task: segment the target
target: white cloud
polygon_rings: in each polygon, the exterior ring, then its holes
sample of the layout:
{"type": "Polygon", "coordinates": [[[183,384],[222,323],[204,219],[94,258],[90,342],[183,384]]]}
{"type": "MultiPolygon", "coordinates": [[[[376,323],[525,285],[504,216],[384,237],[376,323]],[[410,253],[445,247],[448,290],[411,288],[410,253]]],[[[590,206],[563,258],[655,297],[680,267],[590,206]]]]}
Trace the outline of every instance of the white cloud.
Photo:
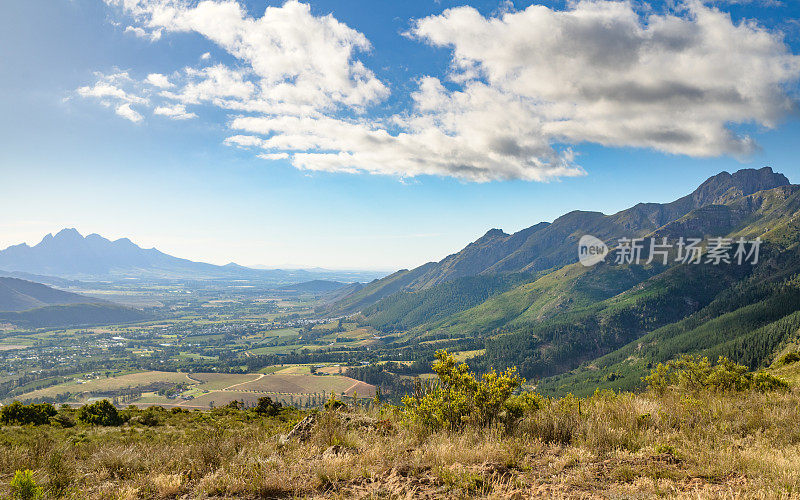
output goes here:
{"type": "Polygon", "coordinates": [[[160,39],[162,34],[161,30],[154,30],[149,32],[140,27],[127,26],[125,30],[126,33],[130,33],[139,38],[148,39],[151,41],[156,41],[160,39]]]}
{"type": "Polygon", "coordinates": [[[151,31],[182,32],[195,32],[204,36],[247,64],[260,81],[261,92],[257,97],[264,106],[312,106],[316,108],[328,108],[339,105],[362,106],[378,101],[388,94],[387,88],[361,63],[353,58],[356,52],[371,49],[365,36],[340,22],[331,15],[318,17],[311,14],[309,5],[290,0],[280,7],[268,7],[260,18],[251,18],[237,2],[207,0],[194,5],[172,0],[105,0],[111,4],[118,5],[138,19],[144,29],[151,31]]]}
{"type": "Polygon", "coordinates": [[[98,73],[98,80],[94,85],[81,87],[77,89],[78,95],[87,98],[94,98],[99,99],[103,102],[108,103],[112,101],[127,103],[145,104],[148,103],[148,99],[137,92],[128,92],[122,88],[130,85],[133,81],[127,72],[117,72],[106,75],[98,73]]]}
{"type": "Polygon", "coordinates": [[[187,68],[185,73],[187,82],[179,92],[166,92],[161,95],[177,100],[187,104],[196,104],[207,102],[224,103],[227,99],[240,103],[246,102],[256,94],[257,88],[255,84],[247,79],[244,71],[234,70],[222,65],[216,65],[201,69],[187,68]]]}
{"type": "Polygon", "coordinates": [[[289,158],[289,154],[284,152],[285,153],[267,153],[256,155],[260,158],[267,160],[284,160],[289,158]]]}
{"type": "Polygon", "coordinates": [[[176,104],[171,106],[159,106],[154,109],[153,113],[157,115],[161,115],[177,120],[183,120],[197,118],[196,114],[192,112],[188,112],[183,104],[176,104]]]}
{"type": "MultiPolygon", "coordinates": [[[[156,115],[194,117],[185,106],[210,106],[231,111],[229,146],[253,149],[263,159],[288,159],[297,168],[316,171],[365,172],[410,177],[423,174],[450,176],[472,181],[519,179],[542,181],[585,173],[575,162],[571,146],[587,142],[611,146],[651,148],[668,153],[696,156],[747,155],[757,146],[751,138],[733,131],[732,124],[750,124],[773,128],[793,107],[784,87],[799,80],[800,62],[779,37],[750,22],[734,24],[728,15],[693,0],[671,13],[640,15],[628,1],[589,0],[571,2],[565,11],[534,4],[519,13],[503,9],[489,18],[470,7],[460,7],[416,21],[408,36],[452,52],[452,68],[447,85],[435,77],[419,77],[411,108],[393,117],[364,114],[388,96],[388,88],[354,56],[371,48],[365,36],[329,16],[314,16],[307,5],[291,0],[280,7],[267,7],[262,17],[252,18],[233,0],[209,0],[191,4],[176,0],[106,0],[130,13],[146,32],[197,32],[238,59],[236,68],[220,64],[201,68],[187,68],[173,77],[174,88],[153,95],[133,81],[114,87],[125,95],[136,94],[157,101],[156,115]]],[[[114,90],[102,88],[85,93],[114,94],[114,90]]]]}
{"type": "Polygon", "coordinates": [[[208,60],[211,58],[211,54],[209,52],[205,52],[205,53],[201,55],[200,59],[203,60],[208,60]]]}
{"type": "Polygon", "coordinates": [[[761,6],[768,7],[778,7],[783,6],[783,2],[780,0],[707,0],[708,3],[713,4],[757,4],[761,6]]]}
{"type": "Polygon", "coordinates": [[[173,86],[169,81],[168,77],[162,74],[156,73],[151,73],[146,77],[146,82],[150,84],[159,88],[169,88],[173,86]]]}
{"type": "Polygon", "coordinates": [[[564,12],[535,5],[525,10],[489,20],[470,7],[457,8],[418,21],[411,33],[431,44],[452,49],[456,76],[463,71],[480,77],[468,77],[467,91],[483,93],[488,88],[496,94],[488,99],[517,98],[541,124],[535,132],[553,142],[577,143],[591,142],[612,146],[647,147],[670,153],[698,156],[747,155],[756,147],[752,138],[738,135],[727,126],[732,123],[754,123],[773,128],[793,105],[781,86],[796,81],[800,72],[800,58],[789,53],[781,38],[750,23],[733,24],[729,15],[692,1],[682,15],[669,14],[640,17],[628,2],[580,1],[564,12]]]}
{"type": "Polygon", "coordinates": [[[132,109],[130,103],[119,105],[116,109],[116,113],[120,116],[135,123],[137,123],[143,120],[143,116],[136,111],[132,109]]]}

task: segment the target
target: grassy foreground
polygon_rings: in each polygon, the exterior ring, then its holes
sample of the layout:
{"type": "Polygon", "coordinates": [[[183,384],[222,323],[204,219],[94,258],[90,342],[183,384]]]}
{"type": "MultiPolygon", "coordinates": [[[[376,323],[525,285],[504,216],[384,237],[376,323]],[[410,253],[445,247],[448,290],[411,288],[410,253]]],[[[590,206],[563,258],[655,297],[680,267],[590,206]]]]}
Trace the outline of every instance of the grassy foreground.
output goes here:
{"type": "Polygon", "coordinates": [[[291,497],[336,498],[435,498],[467,497],[514,498],[645,498],[656,496],[691,498],[757,498],[800,497],[800,390],[727,392],[711,389],[689,390],[676,386],[639,394],[603,392],[587,398],[541,399],[513,421],[501,416],[488,425],[463,424],[435,429],[408,418],[409,409],[375,406],[320,411],[305,439],[280,439],[308,413],[284,408],[269,418],[246,409],[224,408],[208,411],[127,410],[125,424],[104,427],[79,422],[77,410],[62,409],[55,420],[74,427],[5,425],[0,430],[0,495],[11,495],[14,472],[28,469],[44,497],[116,499],[151,498],[268,498],[291,497]]]}

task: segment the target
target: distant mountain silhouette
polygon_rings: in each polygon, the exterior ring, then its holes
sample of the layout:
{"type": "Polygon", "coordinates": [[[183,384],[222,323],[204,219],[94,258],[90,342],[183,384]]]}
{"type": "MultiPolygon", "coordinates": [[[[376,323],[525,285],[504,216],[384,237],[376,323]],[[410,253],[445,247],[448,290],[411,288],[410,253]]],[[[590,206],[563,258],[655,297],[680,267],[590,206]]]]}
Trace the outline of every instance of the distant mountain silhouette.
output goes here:
{"type": "Polygon", "coordinates": [[[314,280],[295,284],[286,285],[279,287],[280,290],[297,292],[314,293],[325,293],[340,289],[348,285],[349,284],[340,282],[323,280],[314,280]]]}
{"type": "Polygon", "coordinates": [[[0,269],[12,273],[23,273],[81,280],[139,278],[152,279],[243,279],[263,281],[274,284],[295,283],[312,280],[316,278],[348,279],[352,276],[360,279],[377,277],[380,273],[337,272],[333,271],[319,272],[304,270],[262,270],[252,269],[232,263],[224,266],[220,266],[174,257],[155,249],[142,249],[127,238],[111,241],[97,234],[83,236],[75,229],[65,229],[55,234],[48,234],[35,247],[24,244],[12,246],[0,252],[0,269]]]}

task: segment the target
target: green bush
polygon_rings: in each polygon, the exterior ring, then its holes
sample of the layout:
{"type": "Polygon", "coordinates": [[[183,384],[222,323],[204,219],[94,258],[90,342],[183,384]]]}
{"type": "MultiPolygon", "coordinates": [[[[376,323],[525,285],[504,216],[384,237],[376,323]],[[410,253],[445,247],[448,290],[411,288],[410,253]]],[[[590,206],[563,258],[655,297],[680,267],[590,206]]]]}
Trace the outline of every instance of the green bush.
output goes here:
{"type": "Polygon", "coordinates": [[[790,364],[795,362],[800,361],[800,352],[791,352],[784,355],[778,360],[777,365],[782,366],[790,364]]]}
{"type": "Polygon", "coordinates": [[[751,381],[751,385],[752,389],[762,392],[766,392],[778,390],[786,390],[789,388],[789,384],[784,380],[762,371],[761,371],[754,374],[751,381]]]}
{"type": "Polygon", "coordinates": [[[64,428],[69,428],[75,426],[75,422],[67,411],[63,411],[54,416],[50,420],[51,424],[59,425],[64,428]]]}
{"type": "Polygon", "coordinates": [[[347,405],[342,401],[336,398],[335,394],[331,394],[331,397],[324,404],[324,409],[330,411],[335,411],[341,408],[347,408],[347,405]]]}
{"type": "Polygon", "coordinates": [[[33,477],[33,472],[29,470],[17,470],[10,484],[11,490],[11,498],[17,500],[34,500],[42,497],[43,492],[42,488],[37,485],[33,477]]]}
{"type": "Polygon", "coordinates": [[[131,418],[129,422],[139,424],[150,427],[157,426],[162,422],[161,415],[167,412],[162,407],[154,406],[142,411],[137,415],[131,418]]]}
{"type": "Polygon", "coordinates": [[[117,410],[109,401],[104,399],[91,404],[84,405],[79,411],[78,417],[79,421],[92,425],[113,426],[122,424],[122,419],[117,410]]]}
{"type": "MultiPolygon", "coordinates": [[[[431,430],[437,430],[445,428],[456,429],[461,428],[470,423],[480,426],[489,425],[500,417],[502,412],[509,410],[506,406],[512,394],[524,381],[517,374],[515,369],[510,369],[499,375],[493,370],[483,375],[478,381],[466,363],[458,364],[453,356],[442,350],[436,353],[436,361],[431,365],[439,380],[439,384],[429,384],[422,390],[417,390],[414,395],[404,397],[402,411],[404,420],[431,430]]],[[[510,411],[519,411],[521,406],[520,401],[516,401],[510,411]]],[[[523,403],[531,406],[530,400],[523,403]]]]}
{"type": "Polygon", "coordinates": [[[3,407],[0,411],[0,422],[9,425],[41,425],[48,424],[51,418],[57,414],[56,410],[51,404],[45,403],[24,405],[17,400],[12,403],[3,407]]]}
{"type": "Polygon", "coordinates": [[[257,404],[253,409],[257,413],[261,415],[268,416],[274,416],[278,414],[282,406],[280,402],[274,402],[269,396],[263,396],[265,397],[260,397],[257,404]]]}
{"type": "Polygon", "coordinates": [[[678,359],[670,361],[665,364],[660,363],[652,370],[651,374],[643,378],[651,390],[662,393],[671,387],[692,391],[697,391],[708,389],[720,392],[745,391],[750,390],[764,391],[781,390],[788,388],[788,383],[766,372],[749,372],[746,367],[721,356],[715,365],[711,364],[707,357],[699,357],[686,355],[678,359]]]}
{"type": "Polygon", "coordinates": [[[505,412],[500,416],[506,428],[510,428],[515,422],[526,415],[532,414],[543,407],[545,403],[544,399],[541,395],[534,393],[526,392],[521,394],[510,396],[504,405],[505,412]]]}

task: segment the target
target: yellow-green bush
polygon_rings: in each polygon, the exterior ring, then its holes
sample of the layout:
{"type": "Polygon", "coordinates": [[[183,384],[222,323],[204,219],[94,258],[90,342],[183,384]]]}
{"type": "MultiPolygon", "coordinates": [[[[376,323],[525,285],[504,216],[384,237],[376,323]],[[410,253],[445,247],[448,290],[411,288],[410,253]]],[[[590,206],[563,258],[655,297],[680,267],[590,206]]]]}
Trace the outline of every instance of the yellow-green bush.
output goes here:
{"type": "MultiPolygon", "coordinates": [[[[497,420],[507,409],[506,405],[513,393],[524,381],[513,368],[499,374],[493,370],[485,374],[478,380],[466,363],[457,363],[456,359],[443,350],[436,352],[436,360],[432,365],[433,371],[438,375],[439,383],[429,384],[421,390],[415,391],[414,395],[404,397],[402,410],[404,421],[432,430],[461,428],[468,424],[486,426],[497,420]]],[[[512,411],[519,411],[521,407],[533,403],[516,401],[512,411]]]]}
{"type": "Polygon", "coordinates": [[[42,488],[37,485],[33,477],[33,472],[29,470],[17,470],[11,482],[11,498],[15,500],[34,500],[42,497],[43,492],[42,488]]]}
{"type": "Polygon", "coordinates": [[[783,390],[788,388],[787,382],[765,372],[749,372],[745,366],[736,363],[724,357],[720,356],[716,364],[712,365],[706,357],[701,357],[686,355],[678,359],[670,361],[665,364],[659,363],[644,380],[652,390],[663,394],[670,386],[695,392],[707,389],[723,392],[753,390],[762,391],[783,390]]]}

